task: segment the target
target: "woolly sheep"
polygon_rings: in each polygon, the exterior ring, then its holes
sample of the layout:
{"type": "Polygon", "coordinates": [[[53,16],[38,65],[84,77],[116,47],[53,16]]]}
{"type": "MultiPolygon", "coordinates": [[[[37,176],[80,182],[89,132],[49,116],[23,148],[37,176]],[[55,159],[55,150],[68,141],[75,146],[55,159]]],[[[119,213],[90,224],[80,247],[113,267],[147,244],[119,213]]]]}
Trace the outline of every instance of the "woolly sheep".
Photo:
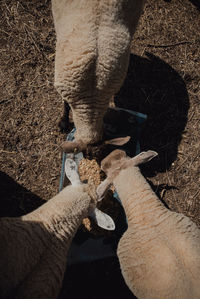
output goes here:
{"type": "Polygon", "coordinates": [[[107,173],[107,180],[96,190],[102,192],[102,188],[106,189],[112,182],[118,193],[124,207],[128,222],[128,228],[120,240],[117,252],[119,259],[122,273],[127,284],[130,289],[138,298],[142,299],[179,298],[183,299],[200,298],[200,231],[197,227],[188,217],[169,210],[163,205],[139,170],[138,165],[148,161],[158,154],[152,151],[143,152],[132,159],[126,156],[125,152],[117,150],[113,152],[102,161],[102,169],[107,173]]]}
{"type": "Polygon", "coordinates": [[[121,87],[127,71],[129,61],[131,41],[144,5],[145,0],[52,0],[52,10],[57,40],[56,45],[55,70],[55,86],[57,90],[61,95],[63,100],[68,102],[73,112],[73,118],[76,129],[75,142],[70,145],[74,148],[80,148],[81,151],[88,144],[98,143],[102,139],[103,125],[103,117],[109,105],[109,101],[112,97],[121,87]]]}
{"type": "Polygon", "coordinates": [[[74,236],[83,219],[95,210],[97,199],[96,193],[93,187],[86,184],[81,185],[73,168],[75,162],[71,162],[72,169],[68,168],[68,175],[74,184],[65,188],[58,194],[36,210],[24,216],[16,218],[1,218],[0,221],[0,281],[0,298],[42,298],[55,299],[58,295],[61,287],[67,261],[67,253],[74,236]]]}

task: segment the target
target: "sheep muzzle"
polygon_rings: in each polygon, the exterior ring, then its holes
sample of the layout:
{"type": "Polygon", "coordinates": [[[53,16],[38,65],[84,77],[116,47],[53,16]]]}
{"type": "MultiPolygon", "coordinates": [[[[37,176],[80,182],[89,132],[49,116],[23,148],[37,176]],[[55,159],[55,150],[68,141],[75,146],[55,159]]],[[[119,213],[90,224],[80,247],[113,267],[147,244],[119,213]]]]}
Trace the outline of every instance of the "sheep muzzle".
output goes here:
{"type": "Polygon", "coordinates": [[[103,140],[97,143],[90,144],[84,143],[84,142],[80,140],[70,141],[65,141],[61,146],[62,150],[66,153],[76,153],[87,150],[88,152],[92,151],[93,146],[94,147],[98,147],[100,151],[101,150],[106,146],[109,145],[117,146],[121,146],[128,142],[130,140],[130,136],[125,136],[127,137],[122,137],[116,138],[109,140],[103,140]]]}

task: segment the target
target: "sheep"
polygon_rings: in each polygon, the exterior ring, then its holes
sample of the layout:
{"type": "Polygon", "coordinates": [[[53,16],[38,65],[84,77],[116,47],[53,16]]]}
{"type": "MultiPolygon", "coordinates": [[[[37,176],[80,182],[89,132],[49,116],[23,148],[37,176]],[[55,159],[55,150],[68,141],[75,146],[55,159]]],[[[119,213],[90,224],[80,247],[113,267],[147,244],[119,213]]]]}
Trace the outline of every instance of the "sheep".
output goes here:
{"type": "Polygon", "coordinates": [[[139,170],[138,165],[150,160],[158,154],[153,151],[143,152],[131,159],[127,157],[124,151],[119,150],[115,150],[103,160],[101,166],[103,171],[107,174],[107,178],[97,190],[97,193],[102,191],[109,187],[112,182],[122,202],[127,218],[128,224],[128,228],[120,240],[118,246],[117,252],[123,277],[130,290],[140,299],[175,298],[187,299],[196,298],[200,298],[200,231],[196,225],[187,217],[183,215],[169,210],[163,205],[139,170]]]}
{"type": "Polygon", "coordinates": [[[103,117],[109,105],[109,101],[120,88],[126,75],[129,61],[131,41],[144,6],[145,0],[52,0],[52,11],[57,41],[56,42],[55,67],[55,80],[54,85],[63,100],[69,104],[72,110],[74,123],[76,128],[75,142],[69,142],[72,148],[83,150],[89,144],[94,144],[102,140],[103,128],[103,117]]]}
{"type": "Polygon", "coordinates": [[[0,298],[43,298],[53,299],[57,298],[61,287],[67,261],[67,254],[72,240],[83,219],[93,212],[98,218],[98,212],[94,213],[97,201],[97,196],[93,186],[86,184],[80,184],[79,178],[74,170],[76,167],[75,162],[69,159],[65,162],[69,164],[66,169],[66,173],[73,184],[66,187],[58,194],[36,210],[26,215],[16,218],[0,218],[0,225],[0,298]]]}

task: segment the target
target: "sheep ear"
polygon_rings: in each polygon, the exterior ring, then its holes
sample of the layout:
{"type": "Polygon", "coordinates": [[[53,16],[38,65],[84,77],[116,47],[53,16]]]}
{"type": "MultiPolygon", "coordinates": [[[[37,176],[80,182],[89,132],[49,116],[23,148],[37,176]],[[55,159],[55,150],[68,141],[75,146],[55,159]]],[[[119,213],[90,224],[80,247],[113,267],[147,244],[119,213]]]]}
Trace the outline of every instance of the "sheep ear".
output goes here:
{"type": "Polygon", "coordinates": [[[91,218],[96,222],[98,226],[104,229],[109,230],[114,230],[115,228],[115,224],[112,218],[108,215],[99,210],[100,209],[95,208],[95,209],[90,215],[91,218]]]}
{"type": "Polygon", "coordinates": [[[105,144],[116,145],[121,146],[125,144],[129,141],[131,137],[129,136],[125,136],[127,137],[120,137],[109,140],[107,140],[106,139],[105,144]]]}
{"type": "Polygon", "coordinates": [[[150,151],[142,152],[133,158],[132,157],[132,162],[133,162],[135,166],[148,162],[155,157],[158,156],[158,153],[154,151],[148,150],[150,151]]]}
{"type": "Polygon", "coordinates": [[[67,177],[70,181],[73,186],[76,186],[81,184],[81,183],[78,172],[78,167],[75,161],[69,158],[67,158],[65,162],[65,173],[67,177]]]}
{"type": "Polygon", "coordinates": [[[96,190],[97,196],[97,201],[101,201],[105,195],[105,194],[110,187],[112,183],[111,182],[108,178],[106,179],[98,186],[96,190]]]}

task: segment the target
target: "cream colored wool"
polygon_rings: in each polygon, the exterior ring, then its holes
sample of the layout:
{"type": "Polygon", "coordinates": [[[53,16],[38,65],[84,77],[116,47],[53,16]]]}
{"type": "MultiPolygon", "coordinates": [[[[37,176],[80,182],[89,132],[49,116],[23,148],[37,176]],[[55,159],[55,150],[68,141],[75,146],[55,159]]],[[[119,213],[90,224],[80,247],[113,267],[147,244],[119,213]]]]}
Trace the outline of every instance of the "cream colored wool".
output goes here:
{"type": "Polygon", "coordinates": [[[15,218],[0,218],[0,298],[8,298],[54,299],[58,296],[62,283],[66,266],[68,249],[75,234],[82,221],[96,207],[96,193],[94,197],[87,185],[81,185],[77,186],[69,186],[64,189],[58,194],[33,212],[21,217],[15,218]]]}
{"type": "Polygon", "coordinates": [[[132,292],[140,299],[163,299],[167,298],[186,299],[195,299],[200,298],[200,231],[196,225],[186,216],[170,211],[163,205],[141,173],[138,166],[142,161],[142,156],[149,152],[143,153],[131,159],[125,156],[125,153],[117,150],[111,153],[102,163],[102,168],[108,174],[107,183],[113,182],[124,207],[128,222],[128,228],[120,240],[117,252],[119,259],[122,273],[126,283],[132,292]]]}
{"type": "Polygon", "coordinates": [[[131,40],[136,29],[137,24],[143,8],[144,0],[52,0],[52,9],[57,39],[56,48],[55,71],[55,87],[65,101],[69,103],[72,109],[75,126],[77,130],[75,139],[86,144],[98,142],[102,137],[103,121],[103,117],[109,105],[109,101],[112,97],[120,88],[126,75],[129,62],[131,40]]]}

